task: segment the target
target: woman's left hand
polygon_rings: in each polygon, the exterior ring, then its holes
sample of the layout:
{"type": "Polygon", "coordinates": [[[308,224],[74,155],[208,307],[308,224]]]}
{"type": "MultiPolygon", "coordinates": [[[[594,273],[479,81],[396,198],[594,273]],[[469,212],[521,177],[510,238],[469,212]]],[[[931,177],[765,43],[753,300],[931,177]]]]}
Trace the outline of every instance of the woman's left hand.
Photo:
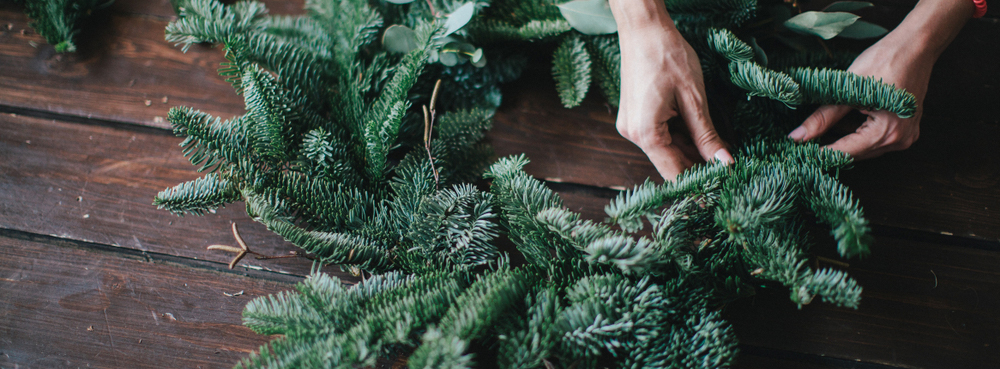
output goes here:
{"type": "MultiPolygon", "coordinates": [[[[898,27],[864,52],[853,62],[848,71],[864,76],[871,76],[906,90],[914,95],[917,101],[917,110],[914,116],[903,119],[888,111],[861,111],[869,117],[856,131],[827,146],[832,149],[842,151],[858,159],[865,159],[879,156],[887,152],[903,150],[911,146],[919,136],[919,125],[923,110],[923,103],[933,65],[942,51],[948,45],[971,15],[973,8],[972,1],[932,0],[921,0],[914,9],[898,27]]],[[[818,138],[848,113],[852,107],[839,105],[826,105],[819,108],[788,136],[797,141],[804,141],[818,138]]]]}

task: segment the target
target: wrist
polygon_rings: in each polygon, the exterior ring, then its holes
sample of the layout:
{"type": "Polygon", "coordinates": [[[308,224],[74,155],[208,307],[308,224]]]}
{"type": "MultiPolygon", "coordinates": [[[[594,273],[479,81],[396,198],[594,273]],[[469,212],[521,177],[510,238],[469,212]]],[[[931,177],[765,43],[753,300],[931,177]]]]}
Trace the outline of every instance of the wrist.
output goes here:
{"type": "Polygon", "coordinates": [[[900,41],[918,49],[935,59],[940,55],[951,42],[974,12],[975,6],[972,0],[921,0],[897,28],[898,32],[893,32],[889,35],[906,39],[900,41]]]}
{"type": "Polygon", "coordinates": [[[610,0],[609,3],[614,17],[618,26],[618,30],[619,36],[629,37],[631,35],[648,31],[656,31],[660,32],[667,31],[676,30],[674,24],[666,10],[665,3],[661,0],[610,0]]]}

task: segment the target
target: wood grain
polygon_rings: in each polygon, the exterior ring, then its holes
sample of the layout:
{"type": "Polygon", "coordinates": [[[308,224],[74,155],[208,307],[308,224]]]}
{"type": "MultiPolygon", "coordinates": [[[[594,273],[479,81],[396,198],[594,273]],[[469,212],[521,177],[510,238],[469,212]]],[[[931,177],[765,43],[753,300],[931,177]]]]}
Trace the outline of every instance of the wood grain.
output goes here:
{"type": "Polygon", "coordinates": [[[0,74],[0,105],[163,128],[170,128],[164,117],[171,106],[183,105],[196,107],[210,113],[228,117],[243,113],[244,102],[216,73],[219,63],[224,61],[221,51],[207,46],[196,45],[186,54],[163,40],[167,21],[150,18],[113,14],[101,16],[102,25],[80,41],[80,53],[59,55],[27,26],[28,19],[5,2],[0,8],[0,23],[12,25],[12,29],[0,32],[0,65],[4,65],[4,72],[0,74]]]}
{"type": "MultiPolygon", "coordinates": [[[[0,227],[28,232],[192,258],[228,263],[232,255],[204,249],[211,244],[235,245],[230,229],[231,222],[239,223],[243,238],[257,251],[270,255],[282,255],[296,248],[248,217],[241,204],[234,204],[213,214],[179,217],[151,205],[152,199],[160,190],[200,176],[178,150],[180,139],[166,134],[145,133],[93,125],[84,125],[2,114],[0,118],[0,227]]],[[[259,261],[247,257],[240,265],[302,275],[309,273],[310,261],[301,258],[259,261]]]]}
{"type": "MultiPolygon", "coordinates": [[[[0,365],[7,367],[105,367],[158,368],[169,362],[172,367],[197,368],[226,368],[274,337],[260,336],[241,326],[239,316],[245,303],[253,298],[289,289],[289,284],[194,269],[173,264],[153,263],[123,255],[0,236],[0,365]]],[[[783,353],[744,345],[736,368],[844,368],[839,360],[808,355],[783,353]]],[[[405,368],[405,360],[381,359],[378,368],[405,368]]]]}
{"type": "Polygon", "coordinates": [[[289,289],[287,284],[124,258],[114,255],[9,238],[0,238],[0,366],[30,368],[59,367],[148,368],[219,368],[230,367],[239,359],[268,341],[271,337],[258,335],[241,325],[241,313],[244,305],[253,298],[289,289]]]}

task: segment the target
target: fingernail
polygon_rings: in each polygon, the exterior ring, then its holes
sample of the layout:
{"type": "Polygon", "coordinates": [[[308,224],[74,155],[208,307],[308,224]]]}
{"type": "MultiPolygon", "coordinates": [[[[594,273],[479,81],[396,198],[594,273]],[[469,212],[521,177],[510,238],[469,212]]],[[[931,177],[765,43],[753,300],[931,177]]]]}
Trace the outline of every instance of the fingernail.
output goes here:
{"type": "Polygon", "coordinates": [[[718,150],[714,155],[715,159],[727,165],[733,162],[734,160],[730,154],[725,148],[718,150]]]}
{"type": "Polygon", "coordinates": [[[807,132],[805,128],[801,126],[799,126],[788,135],[788,137],[789,137],[796,141],[803,141],[805,137],[807,132]]]}

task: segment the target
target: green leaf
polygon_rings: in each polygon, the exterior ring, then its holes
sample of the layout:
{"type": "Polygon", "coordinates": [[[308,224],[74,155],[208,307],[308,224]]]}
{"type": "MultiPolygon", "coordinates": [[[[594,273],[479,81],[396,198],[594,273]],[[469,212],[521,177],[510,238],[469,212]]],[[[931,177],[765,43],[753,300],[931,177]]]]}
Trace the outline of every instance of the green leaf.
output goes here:
{"type": "Polygon", "coordinates": [[[575,0],[563,4],[557,5],[562,15],[570,24],[575,29],[583,34],[592,35],[596,35],[609,34],[617,32],[617,24],[611,12],[608,0],[575,0]]]}
{"type": "Polygon", "coordinates": [[[554,53],[553,71],[561,101],[565,107],[571,108],[580,104],[586,94],[591,82],[591,58],[585,47],[584,42],[578,37],[566,37],[554,53]]]}
{"type": "Polygon", "coordinates": [[[844,29],[838,36],[853,39],[862,39],[879,37],[884,35],[889,32],[887,29],[875,24],[859,20],[850,26],[844,29]]]}
{"type": "Polygon", "coordinates": [[[458,64],[460,60],[458,53],[452,52],[447,52],[441,51],[443,52],[438,53],[438,58],[440,63],[446,66],[454,66],[458,64]]]}
{"type": "Polygon", "coordinates": [[[826,12],[847,12],[861,9],[874,6],[874,4],[869,2],[855,1],[838,1],[830,4],[821,11],[826,12]]]}
{"type": "Polygon", "coordinates": [[[475,10],[475,2],[468,2],[457,9],[447,17],[446,24],[446,31],[444,36],[450,35],[465,26],[473,17],[475,10]]]}
{"type": "Polygon", "coordinates": [[[757,63],[761,65],[766,67],[768,64],[768,58],[764,50],[759,46],[754,37],[750,37],[750,45],[754,51],[754,58],[757,63]]]}
{"type": "Polygon", "coordinates": [[[400,5],[404,4],[408,4],[413,2],[416,0],[386,0],[386,1],[391,3],[400,5]]]}
{"type": "Polygon", "coordinates": [[[417,48],[417,36],[414,30],[402,25],[392,25],[386,29],[383,35],[382,43],[384,48],[389,52],[394,53],[407,53],[417,48]]]}
{"type": "Polygon", "coordinates": [[[474,53],[470,56],[470,60],[473,66],[480,68],[484,67],[486,64],[486,59],[482,48],[477,48],[474,53]]]}
{"type": "Polygon", "coordinates": [[[811,11],[802,13],[788,20],[783,24],[788,28],[799,33],[815,35],[825,39],[829,39],[835,36],[849,26],[855,23],[860,17],[853,14],[841,12],[821,12],[811,11]]]}
{"type": "Polygon", "coordinates": [[[485,67],[487,63],[487,60],[484,56],[476,61],[474,61],[471,63],[474,67],[479,68],[485,67]]]}

